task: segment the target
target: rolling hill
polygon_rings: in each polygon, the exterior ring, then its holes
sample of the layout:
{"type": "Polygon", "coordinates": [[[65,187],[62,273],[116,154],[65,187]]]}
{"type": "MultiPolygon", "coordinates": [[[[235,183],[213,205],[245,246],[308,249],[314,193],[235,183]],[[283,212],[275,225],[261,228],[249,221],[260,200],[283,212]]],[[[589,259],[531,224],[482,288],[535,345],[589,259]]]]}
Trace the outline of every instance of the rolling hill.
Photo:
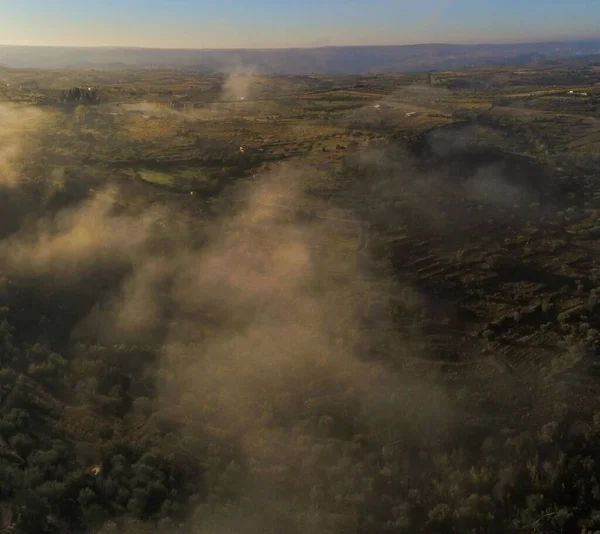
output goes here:
{"type": "Polygon", "coordinates": [[[199,72],[223,72],[240,65],[251,65],[265,74],[307,75],[312,73],[345,74],[439,70],[495,65],[507,63],[521,64],[539,60],[548,60],[586,55],[600,54],[600,39],[594,40],[514,44],[480,44],[476,45],[432,44],[393,46],[361,46],[279,49],[202,50],[181,49],[109,48],[43,47],[33,46],[0,46],[0,65],[12,68],[161,68],[168,67],[188,69],[199,72]]]}

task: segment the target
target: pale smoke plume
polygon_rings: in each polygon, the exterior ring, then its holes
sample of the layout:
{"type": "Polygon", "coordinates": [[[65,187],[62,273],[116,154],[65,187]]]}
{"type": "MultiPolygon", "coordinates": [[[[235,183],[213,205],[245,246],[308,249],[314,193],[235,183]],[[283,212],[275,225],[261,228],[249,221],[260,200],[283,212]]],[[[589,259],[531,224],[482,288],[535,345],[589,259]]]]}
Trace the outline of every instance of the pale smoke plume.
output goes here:
{"type": "Polygon", "coordinates": [[[489,166],[478,169],[475,175],[466,182],[464,186],[467,194],[475,201],[483,202],[493,204],[500,207],[511,207],[516,204],[524,203],[526,204],[529,200],[527,192],[523,189],[510,184],[502,173],[502,169],[497,165],[489,165],[489,166]]]}
{"type": "MultiPolygon", "coordinates": [[[[6,104],[0,104],[0,184],[9,185],[15,182],[19,177],[17,166],[21,159],[27,155],[24,151],[27,138],[35,133],[46,117],[44,113],[36,108],[6,104]]],[[[28,149],[32,148],[30,143],[28,149]]]]}
{"type": "Polygon", "coordinates": [[[434,131],[428,135],[428,142],[433,152],[438,156],[444,157],[454,154],[466,153],[476,147],[491,145],[491,142],[499,136],[490,128],[475,126],[465,126],[458,129],[454,128],[450,129],[439,129],[434,131]]]}
{"type": "MultiPolygon", "coordinates": [[[[275,516],[277,505],[269,502],[268,496],[277,494],[300,532],[314,532],[313,507],[305,489],[328,482],[313,475],[307,462],[320,446],[328,462],[336,463],[342,442],[316,435],[343,423],[354,408],[353,418],[380,447],[399,439],[426,440],[445,432],[453,419],[442,391],[407,370],[402,378],[379,364],[364,362],[359,347],[360,334],[358,318],[364,294],[353,257],[319,222],[300,225],[276,206],[297,201],[302,192],[293,185],[303,177],[284,171],[264,179],[250,195],[244,211],[222,225],[222,234],[201,252],[187,252],[173,260],[171,295],[182,315],[172,324],[168,342],[164,345],[163,376],[169,377],[160,387],[165,405],[176,406],[190,433],[209,432],[239,446],[245,458],[257,471],[245,482],[247,494],[254,507],[253,516],[239,519],[238,531],[270,532],[269,518],[275,516]],[[298,480],[281,488],[272,465],[291,465],[298,473],[298,480]],[[217,326],[203,330],[186,318],[208,310],[220,318],[217,326]],[[339,404],[339,420],[327,414],[332,404],[339,404]]],[[[133,294],[143,293],[146,281],[142,275],[133,294]]],[[[213,527],[204,525],[205,517],[200,520],[199,532],[214,532],[213,527]]],[[[317,503],[324,512],[331,505],[326,499],[317,503]]],[[[404,349],[397,345],[395,357],[401,358],[404,349]]],[[[368,336],[386,336],[375,328],[368,336]]]]}
{"type": "Polygon", "coordinates": [[[100,303],[97,307],[93,309],[88,320],[89,324],[84,325],[87,330],[91,328],[97,332],[99,328],[107,332],[112,332],[114,336],[123,339],[129,339],[131,335],[133,340],[139,337],[140,332],[147,332],[157,327],[162,318],[160,303],[159,286],[162,281],[171,274],[169,262],[159,259],[145,258],[143,263],[137,265],[132,275],[125,280],[116,298],[105,304],[100,303]]]}
{"type": "MultiPolygon", "coordinates": [[[[379,364],[363,362],[360,355],[358,313],[363,302],[358,274],[340,244],[330,239],[320,223],[299,226],[288,222],[279,210],[258,204],[257,199],[275,197],[281,202],[281,195],[269,187],[250,200],[247,211],[232,223],[232,233],[211,246],[176,287],[178,301],[183,309],[214,308],[221,319],[220,327],[204,335],[176,326],[172,331],[172,341],[165,346],[164,366],[171,379],[162,385],[164,398],[177,405],[191,432],[206,430],[238,445],[257,473],[246,481],[248,497],[254,506],[252,517],[241,518],[233,531],[272,532],[269,519],[282,512],[276,506],[283,506],[298,532],[319,532],[307,488],[328,483],[314,474],[310,462],[317,448],[323,447],[323,459],[335,466],[342,443],[316,435],[341,424],[354,407],[353,419],[367,430],[371,439],[381,446],[398,439],[425,439],[445,429],[452,419],[442,392],[408,372],[402,379],[379,364]],[[273,466],[287,465],[297,473],[297,480],[282,488],[273,466]],[[339,419],[332,417],[328,405],[339,403],[339,419]],[[277,503],[268,497],[277,495],[277,503]]],[[[214,532],[214,526],[201,516],[199,532],[214,532]]],[[[331,502],[318,499],[321,512],[328,512],[331,502]]],[[[397,357],[401,357],[402,347],[397,347],[397,357]]],[[[373,337],[386,334],[372,331],[373,337]]]]}
{"type": "MultiPolygon", "coordinates": [[[[321,516],[335,509],[330,497],[321,494],[329,479],[319,475],[315,460],[344,471],[339,459],[352,436],[336,440],[334,429],[353,424],[352,434],[364,434],[379,450],[400,439],[420,444],[447,434],[453,423],[452,411],[443,391],[407,368],[400,374],[379,363],[367,362],[364,346],[387,339],[395,347],[388,359],[400,363],[409,350],[374,325],[368,333],[361,330],[360,320],[369,290],[357,267],[355,245],[346,238],[336,238],[329,225],[321,221],[298,223],[292,209],[308,201],[306,190],[315,172],[307,167],[283,166],[252,184],[238,212],[202,229],[208,242],[201,247],[196,245],[197,236],[173,209],[148,206],[136,213],[117,209],[119,191],[108,190],[77,206],[29,226],[0,243],[3,271],[20,278],[49,276],[62,285],[93,282],[96,273],[117,268],[127,271],[118,286],[100,300],[72,335],[89,336],[101,343],[144,342],[162,330],[162,357],[157,407],[171,409],[170,416],[183,423],[186,437],[207,435],[238,447],[250,469],[239,486],[249,507],[225,519],[206,512],[197,519],[197,532],[276,532],[270,519],[287,516],[297,533],[347,533],[348,525],[325,525],[321,516]],[[279,468],[290,464],[296,475],[282,480],[279,468]]],[[[236,98],[248,94],[251,75],[247,72],[230,76],[225,91],[236,98]]],[[[324,214],[328,208],[312,198],[312,205],[324,214]]]]}
{"type": "Polygon", "coordinates": [[[124,104],[120,106],[125,112],[142,113],[145,117],[152,118],[184,117],[184,114],[176,110],[171,108],[166,104],[161,105],[153,103],[145,102],[146,103],[124,104]]]}
{"type": "Polygon", "coordinates": [[[158,104],[147,102],[120,105],[119,108],[128,113],[141,113],[145,119],[155,119],[178,118],[184,120],[216,120],[235,116],[242,119],[247,113],[252,116],[260,112],[266,112],[270,109],[274,108],[273,103],[257,103],[253,101],[257,94],[260,83],[260,73],[252,66],[239,66],[232,69],[225,79],[217,101],[205,106],[199,107],[198,106],[183,110],[170,108],[167,104],[158,104]],[[243,106],[230,108],[236,103],[243,106]]]}
{"type": "MultiPolygon", "coordinates": [[[[343,524],[325,527],[318,515],[334,511],[332,501],[318,493],[330,482],[315,472],[315,459],[335,466],[340,460],[345,441],[334,438],[334,429],[351,423],[379,449],[400,439],[420,443],[443,436],[452,425],[452,414],[443,391],[407,369],[400,375],[380,364],[364,361],[364,342],[389,336],[375,327],[369,333],[361,332],[359,320],[367,291],[357,269],[355,251],[334,235],[323,222],[298,223],[285,207],[306,201],[303,187],[310,182],[311,169],[284,167],[262,178],[247,194],[241,210],[205,230],[210,242],[201,247],[194,246],[194,233],[178,222],[174,212],[149,208],[137,214],[122,214],[113,208],[119,193],[109,192],[17,236],[2,245],[8,269],[23,276],[49,274],[69,280],[82,278],[94,268],[126,265],[130,269],[120,286],[96,306],[75,334],[87,333],[101,343],[144,342],[158,329],[165,329],[157,405],[183,424],[186,438],[205,435],[231,444],[241,451],[243,461],[252,467],[238,487],[250,506],[223,520],[209,512],[196,518],[198,532],[273,532],[272,518],[287,516],[296,532],[347,532],[343,524]],[[290,465],[297,475],[282,482],[277,466],[290,465]]],[[[393,359],[399,362],[409,349],[395,344],[393,359]]]]}
{"type": "Polygon", "coordinates": [[[69,279],[86,273],[92,268],[108,267],[123,261],[133,261],[148,236],[150,225],[158,219],[158,211],[146,213],[141,216],[124,215],[118,216],[112,214],[115,207],[116,191],[109,190],[75,208],[61,212],[53,219],[41,219],[34,228],[25,228],[20,232],[8,239],[4,240],[0,246],[3,255],[6,269],[22,276],[35,276],[50,273],[60,273],[69,279]]]}
{"type": "Polygon", "coordinates": [[[223,87],[222,100],[228,101],[235,100],[233,101],[247,100],[251,99],[253,95],[254,84],[257,79],[258,73],[253,67],[237,67],[228,75],[223,87]]]}

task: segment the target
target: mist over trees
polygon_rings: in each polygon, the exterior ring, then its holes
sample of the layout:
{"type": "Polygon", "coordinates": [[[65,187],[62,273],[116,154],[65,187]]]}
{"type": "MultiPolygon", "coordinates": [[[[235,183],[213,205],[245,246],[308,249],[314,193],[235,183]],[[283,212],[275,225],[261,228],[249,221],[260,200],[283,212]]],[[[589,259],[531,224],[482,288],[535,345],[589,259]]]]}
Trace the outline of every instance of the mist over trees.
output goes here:
{"type": "MultiPolygon", "coordinates": [[[[400,77],[320,80],[293,79],[285,90],[253,71],[241,70],[224,78],[196,79],[189,74],[133,74],[127,83],[109,78],[99,91],[83,88],[80,80],[64,82],[63,105],[0,104],[0,507],[2,527],[19,533],[122,532],[306,534],[593,532],[600,530],[600,406],[597,395],[597,354],[600,347],[600,274],[594,260],[598,223],[596,170],[561,153],[571,127],[593,141],[595,123],[579,100],[554,87],[550,95],[531,97],[531,78],[514,90],[515,73],[495,71],[458,84],[441,76],[400,81],[400,77]],[[557,125],[534,105],[557,106],[572,112],[557,125]],[[527,106],[536,110],[535,120],[518,122],[527,106]],[[192,105],[176,107],[176,95],[192,105]]],[[[568,69],[556,70],[551,81],[570,79],[568,69]]],[[[29,95],[15,89],[15,101],[29,95]]]]}

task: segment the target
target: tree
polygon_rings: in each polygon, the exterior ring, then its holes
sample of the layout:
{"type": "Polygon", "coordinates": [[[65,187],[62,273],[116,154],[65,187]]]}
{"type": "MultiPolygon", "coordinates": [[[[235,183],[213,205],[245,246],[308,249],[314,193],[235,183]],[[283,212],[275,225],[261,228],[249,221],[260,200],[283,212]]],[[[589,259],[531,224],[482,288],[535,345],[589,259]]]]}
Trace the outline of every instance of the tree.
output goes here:
{"type": "Polygon", "coordinates": [[[452,518],[452,509],[448,505],[444,503],[440,503],[428,512],[428,516],[430,524],[436,528],[438,532],[445,532],[451,530],[452,518]]]}
{"type": "Polygon", "coordinates": [[[133,406],[135,411],[143,415],[148,416],[152,414],[153,408],[153,404],[151,400],[146,397],[142,396],[137,398],[133,402],[133,406]]]}
{"type": "Polygon", "coordinates": [[[49,532],[48,516],[50,509],[44,500],[32,490],[28,489],[18,493],[13,502],[13,511],[14,525],[15,529],[18,534],[32,534],[49,532]]]}
{"type": "Polygon", "coordinates": [[[10,439],[10,444],[15,450],[22,458],[26,459],[31,452],[32,452],[36,445],[35,441],[26,434],[21,433],[14,436],[10,439]]]}
{"type": "Polygon", "coordinates": [[[17,351],[13,343],[13,339],[15,330],[5,319],[0,322],[0,365],[7,367],[11,365],[17,356],[17,351]]]}

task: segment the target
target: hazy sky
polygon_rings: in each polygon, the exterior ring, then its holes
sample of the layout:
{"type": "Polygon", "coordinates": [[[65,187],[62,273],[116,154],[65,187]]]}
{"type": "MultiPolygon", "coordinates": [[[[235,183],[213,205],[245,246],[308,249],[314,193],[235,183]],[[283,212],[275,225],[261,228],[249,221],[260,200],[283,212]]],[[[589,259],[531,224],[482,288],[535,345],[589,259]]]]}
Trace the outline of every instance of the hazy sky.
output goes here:
{"type": "Polygon", "coordinates": [[[600,36],[600,0],[209,0],[0,0],[0,43],[4,44],[161,47],[174,48],[220,48],[312,46],[355,44],[400,44],[434,42],[501,42],[543,40],[600,36]]]}

